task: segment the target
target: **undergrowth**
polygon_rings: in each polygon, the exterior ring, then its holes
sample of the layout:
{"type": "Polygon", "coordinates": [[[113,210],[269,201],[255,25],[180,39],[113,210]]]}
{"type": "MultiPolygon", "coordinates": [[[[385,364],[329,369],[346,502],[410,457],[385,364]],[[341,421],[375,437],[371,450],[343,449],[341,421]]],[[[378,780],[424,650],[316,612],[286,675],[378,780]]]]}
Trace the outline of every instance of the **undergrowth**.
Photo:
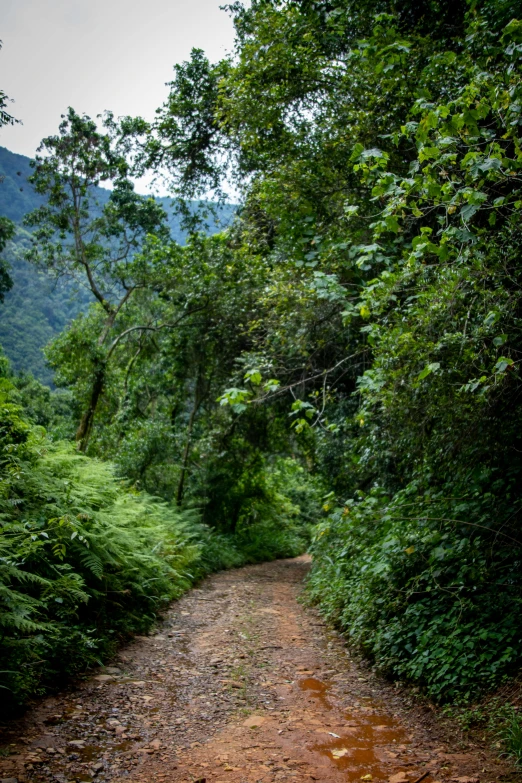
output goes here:
{"type": "Polygon", "coordinates": [[[393,678],[418,684],[429,698],[444,703],[472,703],[513,676],[522,664],[522,639],[520,631],[520,550],[506,521],[498,533],[503,519],[508,519],[510,492],[506,491],[505,500],[468,483],[466,496],[446,486],[443,492],[421,493],[414,481],[407,488],[391,497],[376,490],[330,510],[326,520],[317,527],[313,543],[314,564],[309,584],[309,596],[335,625],[384,672],[393,678]],[[456,520],[453,497],[461,497],[458,513],[463,522],[456,520]]]}
{"type": "Polygon", "coordinates": [[[112,464],[80,455],[69,442],[50,443],[43,429],[28,424],[10,381],[0,377],[0,645],[2,701],[8,710],[105,660],[130,634],[147,632],[165,603],[177,598],[205,574],[255,561],[298,554],[306,545],[292,527],[276,527],[270,520],[232,535],[219,534],[200,522],[197,511],[179,511],[172,505],[135,490],[116,477],[112,464]]]}
{"type": "Polygon", "coordinates": [[[517,766],[522,766],[522,723],[520,715],[511,707],[507,712],[506,718],[504,724],[501,728],[501,736],[505,744],[507,755],[513,759],[517,766]]]}
{"type": "Polygon", "coordinates": [[[522,714],[518,706],[514,704],[499,692],[492,696],[488,696],[478,703],[470,705],[449,705],[444,708],[444,714],[458,725],[465,732],[492,746],[493,750],[501,756],[511,759],[517,767],[522,767],[522,714]]]}

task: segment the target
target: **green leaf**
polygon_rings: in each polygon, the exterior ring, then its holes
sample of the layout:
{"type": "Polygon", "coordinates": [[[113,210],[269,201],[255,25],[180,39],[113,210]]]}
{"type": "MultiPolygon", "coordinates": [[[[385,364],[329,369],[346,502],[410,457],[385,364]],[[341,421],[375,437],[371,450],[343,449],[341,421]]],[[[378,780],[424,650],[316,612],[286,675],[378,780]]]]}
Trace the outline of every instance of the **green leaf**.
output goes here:
{"type": "Polygon", "coordinates": [[[515,364],[514,360],[508,357],[500,357],[494,366],[494,370],[498,373],[504,373],[507,369],[515,364]]]}
{"type": "Polygon", "coordinates": [[[417,377],[417,380],[421,381],[440,368],[440,363],[436,362],[428,364],[421,372],[417,377]]]}
{"type": "Polygon", "coordinates": [[[275,379],[270,379],[265,383],[263,388],[267,392],[274,392],[279,389],[281,384],[279,380],[275,379]]]}
{"type": "Polygon", "coordinates": [[[245,373],[244,378],[245,381],[248,381],[254,385],[259,385],[262,380],[262,375],[258,369],[250,369],[245,373]]]}
{"type": "Polygon", "coordinates": [[[468,204],[463,206],[460,212],[460,216],[461,216],[463,220],[467,221],[471,219],[480,208],[477,204],[468,204]]]}
{"type": "Polygon", "coordinates": [[[493,325],[494,324],[499,320],[500,316],[499,312],[497,311],[489,311],[485,319],[484,320],[484,325],[488,327],[493,325]]]}

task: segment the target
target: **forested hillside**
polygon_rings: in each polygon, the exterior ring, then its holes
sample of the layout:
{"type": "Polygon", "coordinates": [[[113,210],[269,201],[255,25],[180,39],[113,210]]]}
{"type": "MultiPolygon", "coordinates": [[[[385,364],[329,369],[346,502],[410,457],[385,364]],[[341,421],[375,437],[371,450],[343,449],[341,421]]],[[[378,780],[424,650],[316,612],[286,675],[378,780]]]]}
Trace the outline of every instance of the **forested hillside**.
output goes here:
{"type": "MultiPolygon", "coordinates": [[[[20,372],[29,372],[46,384],[53,384],[53,373],[46,363],[43,349],[58,334],[83,310],[87,309],[92,300],[92,294],[82,286],[69,279],[57,279],[41,270],[37,270],[25,260],[24,255],[29,243],[29,232],[23,225],[24,216],[44,203],[44,197],[37,194],[28,179],[31,174],[30,159],[0,147],[0,214],[16,224],[16,234],[5,255],[11,269],[10,274],[14,285],[6,295],[4,304],[0,311],[0,343],[15,369],[20,372]]],[[[158,199],[168,215],[168,223],[172,238],[181,244],[185,241],[186,233],[181,226],[181,219],[173,207],[169,196],[158,199]]],[[[216,219],[209,220],[209,229],[211,233],[231,223],[234,206],[223,204],[217,211],[216,219]]],[[[111,191],[96,187],[96,200],[100,206],[106,205],[111,191]]]]}
{"type": "Polygon", "coordinates": [[[29,640],[39,633],[48,652],[33,652],[50,667],[22,685],[5,674],[7,685],[25,695],[50,680],[62,653],[64,628],[74,615],[82,635],[99,600],[102,604],[99,635],[133,631],[146,577],[127,576],[127,549],[98,563],[109,519],[115,503],[146,550],[161,560],[157,605],[206,568],[302,551],[311,537],[310,599],[381,672],[412,684],[439,703],[470,703],[518,675],[522,661],[522,503],[521,338],[522,88],[522,5],[504,0],[405,2],[334,0],[254,0],[231,5],[237,41],[231,58],[212,64],[199,49],[175,68],[168,98],[151,124],[138,117],[95,121],[69,110],[56,135],[43,140],[30,180],[40,201],[23,220],[27,237],[15,247],[34,286],[43,273],[89,292],[71,321],[45,349],[60,392],[51,394],[5,370],[4,438],[6,550],[1,601],[10,667],[39,672],[29,640]],[[185,243],[174,239],[162,203],[137,194],[131,182],[144,173],[163,178],[184,217],[185,243]],[[231,227],[210,235],[197,212],[226,202],[230,188],[242,199],[231,227]],[[209,565],[184,568],[169,559],[178,544],[183,559],[197,540],[197,562],[219,549],[209,565]],[[102,598],[97,586],[115,580],[128,597],[116,608],[102,598]],[[150,538],[134,523],[146,505],[150,538]],[[101,205],[96,196],[104,183],[112,188],[101,205]],[[57,498],[49,507],[47,486],[57,498]]]}

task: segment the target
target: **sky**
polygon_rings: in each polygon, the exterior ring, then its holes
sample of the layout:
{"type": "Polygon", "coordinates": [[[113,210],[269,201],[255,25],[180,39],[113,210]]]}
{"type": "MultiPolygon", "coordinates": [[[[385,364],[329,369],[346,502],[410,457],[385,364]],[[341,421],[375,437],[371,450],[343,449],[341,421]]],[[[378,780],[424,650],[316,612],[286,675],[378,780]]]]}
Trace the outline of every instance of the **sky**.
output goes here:
{"type": "Polygon", "coordinates": [[[62,115],[70,105],[77,111],[94,117],[108,108],[116,115],[140,115],[150,120],[169,92],[165,84],[173,78],[172,65],[188,58],[193,47],[204,49],[211,62],[217,60],[233,47],[233,27],[229,15],[219,7],[225,0],[0,0],[0,39],[3,43],[0,59],[0,88],[15,101],[8,110],[24,124],[0,129],[0,145],[32,158],[41,139],[56,132],[62,115]]]}

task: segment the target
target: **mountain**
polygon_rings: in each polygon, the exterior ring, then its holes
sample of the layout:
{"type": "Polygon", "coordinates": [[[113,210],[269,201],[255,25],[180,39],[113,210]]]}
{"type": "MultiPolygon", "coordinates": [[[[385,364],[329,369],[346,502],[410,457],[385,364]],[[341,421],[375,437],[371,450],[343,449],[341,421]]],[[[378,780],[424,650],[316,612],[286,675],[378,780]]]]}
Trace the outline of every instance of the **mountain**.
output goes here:
{"type": "MultiPolygon", "coordinates": [[[[12,290],[6,295],[4,304],[0,306],[0,344],[15,370],[19,372],[32,372],[38,379],[47,384],[52,384],[52,373],[45,363],[43,348],[54,337],[80,312],[88,307],[92,299],[90,292],[79,290],[71,282],[57,281],[26,262],[22,256],[31,236],[22,224],[23,217],[43,203],[43,197],[36,193],[28,180],[32,171],[29,158],[0,147],[0,214],[14,221],[17,225],[17,235],[4,254],[11,266],[10,273],[14,283],[12,290]]],[[[181,243],[186,239],[178,217],[173,208],[171,198],[158,198],[168,215],[172,238],[181,243]]],[[[209,230],[217,231],[230,222],[235,212],[235,205],[227,205],[220,207],[217,225],[209,230]]],[[[99,203],[104,204],[110,196],[110,190],[98,187],[99,203]]]]}
{"type": "Polygon", "coordinates": [[[11,152],[4,147],[0,147],[0,215],[7,217],[16,223],[21,223],[23,216],[43,203],[43,198],[37,194],[27,180],[32,171],[29,165],[30,161],[28,157],[11,152]]]}

